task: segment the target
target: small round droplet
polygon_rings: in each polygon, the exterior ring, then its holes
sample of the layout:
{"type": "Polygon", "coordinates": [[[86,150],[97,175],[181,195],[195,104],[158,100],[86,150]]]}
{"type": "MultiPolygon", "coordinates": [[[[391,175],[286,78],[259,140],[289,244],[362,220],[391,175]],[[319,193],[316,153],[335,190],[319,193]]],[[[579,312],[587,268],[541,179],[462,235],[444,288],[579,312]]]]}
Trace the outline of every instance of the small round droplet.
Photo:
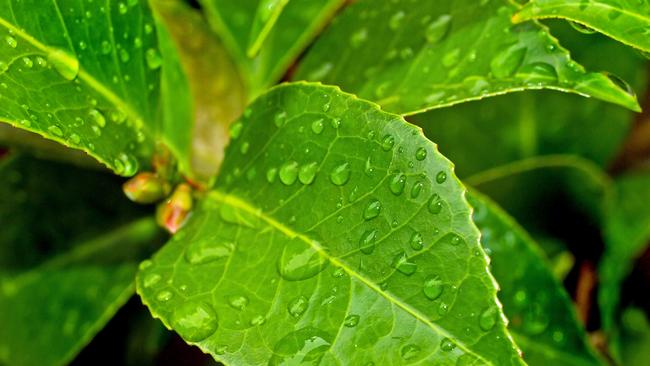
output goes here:
{"type": "Polygon", "coordinates": [[[250,143],[246,141],[244,141],[240,146],[240,153],[244,155],[248,153],[250,147],[250,143]]]}
{"type": "Polygon", "coordinates": [[[415,155],[417,160],[421,161],[425,159],[427,155],[427,150],[424,148],[420,148],[416,151],[416,155],[415,155]]]}
{"type": "Polygon", "coordinates": [[[300,168],[298,175],[298,179],[302,184],[307,185],[311,184],[314,180],[318,169],[318,165],[315,161],[304,165],[300,168]]]}
{"type": "Polygon", "coordinates": [[[486,309],[480,314],[479,319],[479,325],[482,330],[488,331],[494,327],[497,321],[498,312],[496,306],[491,306],[486,309]]]}
{"type": "Polygon", "coordinates": [[[293,299],[288,305],[287,310],[292,317],[298,318],[307,310],[309,302],[305,296],[300,296],[293,299]]]}
{"type": "Polygon", "coordinates": [[[406,176],[402,173],[398,173],[393,176],[393,177],[389,183],[389,187],[391,191],[394,195],[400,195],[403,193],[406,183],[406,176]]]}
{"type": "Polygon", "coordinates": [[[424,247],[422,235],[418,232],[414,232],[411,237],[409,243],[411,248],[415,250],[420,250],[424,247]]]}
{"type": "Polygon", "coordinates": [[[239,121],[235,123],[230,127],[230,135],[231,139],[235,140],[240,136],[244,126],[243,127],[243,123],[240,121],[239,121]]]}
{"type": "Polygon", "coordinates": [[[427,206],[430,213],[434,214],[438,214],[442,211],[443,205],[439,195],[437,194],[433,194],[427,206]]]}
{"type": "Polygon", "coordinates": [[[146,63],[150,70],[151,69],[157,69],[161,67],[163,61],[159,54],[157,50],[153,49],[148,49],[145,54],[146,63]]]}
{"type": "Polygon", "coordinates": [[[344,326],[351,328],[357,326],[359,322],[360,318],[360,316],[355,314],[349,314],[344,320],[344,326]]]}
{"type": "Polygon", "coordinates": [[[346,162],[337,166],[331,171],[330,175],[330,179],[333,184],[340,186],[345,185],[349,180],[351,175],[350,164],[346,162]]]}
{"type": "Polygon", "coordinates": [[[411,191],[411,198],[416,199],[414,198],[418,198],[423,188],[423,183],[421,182],[417,182],[412,186],[411,191]]]}
{"type": "Polygon", "coordinates": [[[161,302],[166,302],[170,300],[173,296],[173,294],[171,291],[165,290],[161,290],[156,296],[156,300],[157,300],[161,302]]]}
{"type": "Polygon", "coordinates": [[[192,342],[198,342],[207,338],[217,330],[218,326],[218,317],[214,310],[208,303],[187,302],[175,308],[171,321],[172,326],[179,335],[187,341],[192,342]]]}
{"type": "Polygon", "coordinates": [[[146,288],[153,286],[159,282],[162,278],[159,274],[153,273],[146,275],[143,280],[143,286],[146,288]]]}
{"type": "Polygon", "coordinates": [[[442,282],[438,276],[430,276],[424,281],[423,291],[426,297],[430,300],[435,300],[442,294],[443,290],[443,286],[442,282]]]}
{"type": "Polygon", "coordinates": [[[441,184],[445,182],[447,178],[447,174],[443,171],[441,171],[437,173],[436,178],[436,182],[439,184],[441,184]]]}
{"type": "Polygon", "coordinates": [[[272,183],[274,182],[277,175],[277,168],[271,168],[267,170],[266,177],[268,183],[272,183]]]}
{"type": "Polygon", "coordinates": [[[104,116],[99,110],[95,109],[91,109],[88,114],[92,121],[96,123],[96,125],[102,128],[106,126],[106,120],[104,116]]]}
{"type": "Polygon", "coordinates": [[[298,170],[299,164],[295,161],[289,161],[282,165],[279,171],[279,176],[282,183],[288,186],[293,184],[297,180],[298,176],[298,170]]]}
{"type": "Polygon", "coordinates": [[[5,42],[12,48],[16,48],[18,43],[17,42],[17,41],[13,36],[9,35],[5,37],[5,42]]]}
{"type": "Polygon", "coordinates": [[[392,149],[394,147],[395,141],[394,137],[391,135],[385,135],[382,141],[382,148],[384,151],[388,151],[392,149]]]}
{"type": "Polygon", "coordinates": [[[375,200],[370,201],[365,210],[364,209],[363,218],[366,220],[370,220],[375,218],[380,215],[381,209],[381,202],[375,199],[375,200]]]}
{"type": "Polygon", "coordinates": [[[324,129],[324,124],[323,119],[317,119],[319,120],[314,121],[311,126],[312,132],[318,135],[322,133],[324,129]]]}
{"type": "Polygon", "coordinates": [[[441,341],[440,346],[441,350],[447,352],[454,350],[456,347],[456,345],[452,340],[448,338],[445,338],[441,341]]]}

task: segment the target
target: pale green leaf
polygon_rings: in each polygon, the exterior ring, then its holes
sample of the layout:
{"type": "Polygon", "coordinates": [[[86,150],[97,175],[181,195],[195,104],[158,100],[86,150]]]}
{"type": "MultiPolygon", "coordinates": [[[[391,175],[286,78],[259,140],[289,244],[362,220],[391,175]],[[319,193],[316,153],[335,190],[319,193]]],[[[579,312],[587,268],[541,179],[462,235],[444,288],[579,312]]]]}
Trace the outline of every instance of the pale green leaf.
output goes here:
{"type": "Polygon", "coordinates": [[[475,208],[474,221],[482,233],[481,242],[491,259],[490,268],[501,288],[498,296],[504,308],[504,312],[510,321],[509,329],[515,340],[522,350],[524,358],[529,365],[599,365],[603,364],[589,344],[586,333],[576,316],[573,304],[562,286],[554,277],[544,255],[537,245],[523,229],[498,206],[476,192],[468,196],[469,203],[475,208]]]}
{"type": "Polygon", "coordinates": [[[541,18],[561,18],[578,23],[579,28],[586,32],[593,31],[598,31],[630,46],[646,52],[650,52],[650,3],[646,0],[531,0],[512,18],[517,22],[541,18]]]}
{"type": "Polygon", "coordinates": [[[380,4],[371,0],[361,0],[350,6],[342,13],[318,40],[301,64],[295,79],[316,80],[339,85],[342,89],[378,103],[387,110],[402,114],[410,114],[494,95],[529,89],[553,89],[590,96],[627,107],[639,111],[635,96],[604,74],[586,72],[548,32],[546,28],[534,22],[513,25],[510,18],[519,7],[505,0],[387,1],[380,4]]]}
{"type": "Polygon", "coordinates": [[[469,364],[517,365],[523,363],[505,327],[504,320],[496,300],[496,285],[489,272],[471,216],[471,209],[464,197],[465,189],[453,174],[452,166],[418,130],[397,116],[380,111],[377,106],[341,92],[338,88],[301,83],[279,86],[258,99],[231,128],[234,141],[228,148],[221,174],[213,189],[207,193],[182,231],[145,264],[137,279],[138,292],[153,314],[188,341],[227,364],[294,364],[397,365],[412,363],[444,365],[469,364]],[[489,323],[480,322],[480,315],[488,312],[489,323]]]}

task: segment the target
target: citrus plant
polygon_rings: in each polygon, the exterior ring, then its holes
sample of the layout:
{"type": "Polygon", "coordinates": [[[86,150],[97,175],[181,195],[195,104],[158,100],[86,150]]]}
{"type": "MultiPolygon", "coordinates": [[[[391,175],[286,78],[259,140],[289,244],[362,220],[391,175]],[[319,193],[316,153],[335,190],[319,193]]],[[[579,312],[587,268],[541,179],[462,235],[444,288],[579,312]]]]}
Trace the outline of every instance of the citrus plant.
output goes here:
{"type": "Polygon", "coordinates": [[[195,3],[178,0],[0,0],[0,331],[0,365],[52,365],[106,362],[117,364],[338,365],[647,365],[650,342],[647,244],[650,237],[650,175],[647,170],[650,119],[641,110],[648,82],[646,57],[650,51],[650,3],[646,0],[357,0],[201,0],[195,3]]]}

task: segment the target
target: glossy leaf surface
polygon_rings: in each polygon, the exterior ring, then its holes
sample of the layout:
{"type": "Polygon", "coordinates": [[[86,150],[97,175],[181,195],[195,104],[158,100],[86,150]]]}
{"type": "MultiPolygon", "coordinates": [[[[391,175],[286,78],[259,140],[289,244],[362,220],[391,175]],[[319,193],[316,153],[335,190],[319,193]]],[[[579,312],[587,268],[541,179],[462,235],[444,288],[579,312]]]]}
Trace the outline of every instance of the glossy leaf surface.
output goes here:
{"type": "Polygon", "coordinates": [[[234,141],[228,148],[221,175],[181,232],[149,261],[137,277],[138,292],[153,314],[185,339],[226,364],[394,364],[415,363],[449,365],[460,363],[505,365],[523,364],[508,334],[496,300],[496,290],[464,195],[465,189],[455,177],[451,165],[415,127],[404,122],[400,117],[380,111],[377,106],[343,93],[333,87],[302,83],[279,86],[258,99],[231,128],[234,141]]]}
{"type": "Polygon", "coordinates": [[[650,173],[640,173],[621,177],[614,182],[614,193],[607,203],[605,215],[605,239],[606,247],[599,270],[601,285],[599,296],[604,329],[610,330],[614,324],[614,318],[617,314],[620,295],[620,287],[632,268],[633,262],[642,252],[650,242],[650,209],[648,205],[650,198],[650,173]]]}
{"type": "Polygon", "coordinates": [[[200,0],[211,24],[227,45],[238,62],[249,86],[250,95],[254,97],[279,80],[295,60],[343,2],[343,0],[326,0],[322,1],[304,0],[244,0],[240,1],[224,0],[200,0]],[[262,42],[254,48],[255,54],[253,58],[248,57],[249,39],[255,39],[256,29],[263,23],[271,27],[262,42]],[[277,15],[276,23],[268,23],[277,15]]]}
{"type": "Polygon", "coordinates": [[[141,213],[120,196],[119,184],[111,185],[111,176],[107,174],[93,173],[57,164],[47,164],[24,156],[3,161],[0,177],[0,220],[4,226],[0,234],[0,351],[0,365],[58,365],[68,363],[111,318],[133,293],[133,282],[138,259],[147,254],[159,231],[151,219],[136,221],[133,217],[141,213]],[[113,201],[104,203],[96,198],[98,189],[104,197],[113,201]],[[51,183],[64,184],[65,188],[51,183]]]}
{"type": "Polygon", "coordinates": [[[121,175],[132,175],[138,170],[139,160],[150,153],[151,140],[159,129],[157,125],[159,103],[161,58],[153,20],[146,1],[111,2],[107,3],[68,1],[62,2],[31,0],[1,0],[0,5],[0,30],[2,41],[0,49],[0,120],[37,133],[72,147],[86,151],[121,175]]]}
{"type": "Polygon", "coordinates": [[[583,67],[571,59],[569,53],[539,24],[532,22],[516,25],[512,25],[511,18],[518,7],[504,0],[479,1],[474,0],[414,1],[410,0],[383,2],[379,5],[374,1],[362,0],[348,7],[319,39],[301,64],[295,79],[315,80],[338,85],[344,90],[376,102],[389,111],[402,114],[411,114],[489,96],[530,89],[554,89],[586,95],[638,110],[637,99],[603,74],[586,72],[583,67]]]}
{"type": "Polygon", "coordinates": [[[578,23],[580,28],[585,32],[599,31],[621,42],[646,52],[650,52],[650,3],[646,0],[531,0],[514,17],[514,21],[523,21],[538,18],[561,18],[578,23]]]}
{"type": "Polygon", "coordinates": [[[543,254],[537,245],[523,229],[498,206],[476,192],[472,192],[467,198],[475,210],[474,220],[481,232],[481,242],[491,259],[490,268],[501,288],[498,296],[510,321],[509,330],[516,342],[521,348],[526,362],[530,365],[602,365],[589,344],[584,329],[577,319],[572,302],[562,286],[554,277],[543,254]]]}

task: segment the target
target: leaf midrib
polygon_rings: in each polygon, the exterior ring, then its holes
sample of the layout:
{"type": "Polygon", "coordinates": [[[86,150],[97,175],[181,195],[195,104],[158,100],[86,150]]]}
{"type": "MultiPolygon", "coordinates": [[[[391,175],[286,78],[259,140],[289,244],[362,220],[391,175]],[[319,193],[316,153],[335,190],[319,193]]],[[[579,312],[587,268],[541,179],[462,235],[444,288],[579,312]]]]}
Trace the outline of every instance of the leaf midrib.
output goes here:
{"type": "Polygon", "coordinates": [[[464,343],[459,341],[457,337],[430,321],[422,314],[417,310],[388,293],[381,290],[381,288],[362,275],[348,267],[347,264],[332,256],[326,251],[315,241],[303,234],[297,232],[271,217],[267,215],[259,208],[257,208],[239,197],[215,189],[211,191],[206,198],[219,202],[244,211],[259,218],[275,229],[290,238],[298,238],[308,245],[322,257],[326,259],[333,265],[342,268],[350,275],[375,292],[382,296],[391,303],[396,305],[411,315],[417,320],[428,326],[437,333],[443,336],[454,340],[455,344],[461,349],[479,359],[487,364],[493,364],[475,352],[469,349],[464,343]]]}
{"type": "MultiPolygon", "coordinates": [[[[138,113],[127,103],[84,70],[80,63],[78,75],[78,78],[82,80],[93,89],[103,96],[114,105],[122,110],[129,117],[135,121],[144,120],[142,116],[138,113]]],[[[47,54],[49,54],[54,51],[54,49],[42,43],[34,37],[15,26],[2,17],[0,17],[0,25],[8,29],[29,43],[33,46],[47,54]]],[[[147,124],[143,124],[146,129],[147,124]]]]}

